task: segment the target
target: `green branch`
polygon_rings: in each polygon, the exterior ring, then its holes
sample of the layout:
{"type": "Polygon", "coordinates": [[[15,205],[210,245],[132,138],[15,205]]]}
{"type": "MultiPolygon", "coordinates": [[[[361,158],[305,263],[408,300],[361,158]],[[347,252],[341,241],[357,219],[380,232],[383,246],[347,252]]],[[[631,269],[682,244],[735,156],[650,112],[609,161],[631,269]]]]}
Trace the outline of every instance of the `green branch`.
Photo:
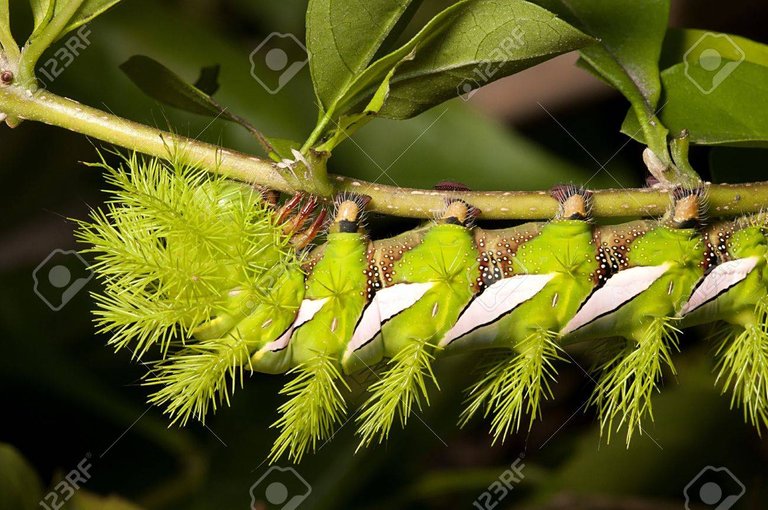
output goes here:
{"type": "MultiPolygon", "coordinates": [[[[296,177],[292,172],[278,168],[274,163],[249,155],[146,126],[44,91],[31,94],[18,86],[0,87],[0,111],[11,116],[57,126],[142,153],[166,159],[174,155],[185,163],[194,164],[231,178],[288,193],[298,192],[319,193],[313,181],[296,177]],[[171,148],[177,149],[178,154],[171,154],[171,148]]],[[[334,192],[349,191],[372,197],[370,211],[401,217],[430,218],[443,209],[446,198],[458,196],[481,210],[483,219],[545,219],[554,217],[559,205],[547,192],[498,191],[449,192],[388,186],[331,174],[330,178],[334,192]]],[[[661,216],[669,205],[669,195],[665,190],[645,189],[595,190],[593,212],[596,217],[626,217],[661,216]]],[[[709,187],[710,211],[713,216],[727,216],[759,212],[768,204],[768,181],[738,185],[714,184],[709,187]]]]}

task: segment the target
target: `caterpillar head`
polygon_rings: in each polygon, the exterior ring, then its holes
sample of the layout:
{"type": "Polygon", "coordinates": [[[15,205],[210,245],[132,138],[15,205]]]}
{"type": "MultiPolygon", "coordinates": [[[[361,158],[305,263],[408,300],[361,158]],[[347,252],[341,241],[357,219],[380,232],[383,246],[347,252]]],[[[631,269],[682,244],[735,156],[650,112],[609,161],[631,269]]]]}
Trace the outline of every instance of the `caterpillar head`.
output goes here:
{"type": "Polygon", "coordinates": [[[591,217],[592,201],[592,193],[584,188],[572,185],[561,185],[553,188],[550,192],[551,196],[559,202],[559,210],[557,215],[557,219],[586,221],[591,217]]]}

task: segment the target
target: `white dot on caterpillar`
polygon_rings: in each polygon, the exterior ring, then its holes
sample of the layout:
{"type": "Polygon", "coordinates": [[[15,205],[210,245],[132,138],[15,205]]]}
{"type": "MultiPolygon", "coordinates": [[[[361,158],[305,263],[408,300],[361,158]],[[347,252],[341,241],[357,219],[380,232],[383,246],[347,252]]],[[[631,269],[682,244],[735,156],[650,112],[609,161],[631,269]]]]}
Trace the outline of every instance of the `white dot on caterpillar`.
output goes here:
{"type": "Polygon", "coordinates": [[[437,315],[439,307],[439,303],[435,303],[433,306],[431,315],[432,315],[433,319],[437,315]]]}

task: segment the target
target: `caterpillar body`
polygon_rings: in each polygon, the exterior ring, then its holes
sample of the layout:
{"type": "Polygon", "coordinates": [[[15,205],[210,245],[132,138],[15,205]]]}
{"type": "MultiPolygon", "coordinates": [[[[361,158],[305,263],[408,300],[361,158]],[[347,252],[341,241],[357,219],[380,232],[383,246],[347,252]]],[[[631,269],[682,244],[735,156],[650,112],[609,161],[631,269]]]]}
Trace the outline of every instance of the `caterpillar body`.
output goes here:
{"type": "MultiPolygon", "coordinates": [[[[228,396],[245,370],[294,375],[283,391],[288,398],[275,425],[281,431],[272,453],[273,459],[285,453],[296,460],[329,438],[346,412],[345,376],[368,370],[377,377],[357,419],[362,446],[385,439],[396,418],[404,424],[411,412],[428,401],[428,382],[434,380],[431,365],[435,358],[454,352],[482,350],[489,354],[481,380],[470,389],[464,422],[477,413],[492,415],[491,430],[497,439],[520,427],[523,416],[538,417],[540,399],[552,396],[549,387],[565,344],[616,337],[614,355],[602,365],[594,400],[601,413],[601,424],[610,436],[616,425],[627,425],[627,442],[650,411],[650,398],[666,365],[674,370],[671,357],[680,328],[721,320],[734,326],[723,345],[718,368],[724,385],[756,426],[768,425],[768,387],[755,367],[768,363],[768,243],[764,216],[701,225],[706,196],[703,189],[675,190],[669,213],[660,221],[637,221],[620,225],[596,225],[590,221],[590,192],[565,186],[552,192],[562,206],[556,219],[492,231],[472,226],[473,208],[457,198],[449,200],[441,217],[431,224],[389,239],[370,240],[361,225],[365,201],[355,196],[340,196],[324,244],[302,258],[290,246],[292,237],[305,245],[308,235],[298,232],[308,218],[306,208],[292,219],[251,189],[239,191],[233,210],[258,209],[241,223],[268,224],[281,235],[252,238],[261,246],[243,259],[256,269],[211,281],[213,304],[177,325],[175,333],[185,344],[157,365],[148,383],[160,388],[151,398],[177,419],[200,418],[228,396]]],[[[117,334],[119,346],[127,343],[112,294],[125,289],[134,268],[116,276],[105,268],[115,261],[115,248],[107,242],[135,227],[119,221],[132,205],[114,206],[100,221],[83,226],[81,236],[101,258],[95,269],[105,283],[101,314],[103,328],[117,334]]],[[[159,273],[149,285],[147,275],[137,290],[155,297],[172,289],[159,273]]],[[[220,192],[220,180],[196,180],[195,186],[220,192]]],[[[125,190],[130,181],[117,173],[114,181],[125,190]]],[[[175,237],[166,235],[160,247],[168,250],[175,237]]],[[[176,172],[180,184],[192,180],[183,172],[176,172]]],[[[211,204],[209,213],[220,218],[222,211],[211,204]]],[[[134,179],[140,179],[141,165],[133,165],[134,179]]],[[[157,174],[143,177],[156,186],[157,174]]]]}

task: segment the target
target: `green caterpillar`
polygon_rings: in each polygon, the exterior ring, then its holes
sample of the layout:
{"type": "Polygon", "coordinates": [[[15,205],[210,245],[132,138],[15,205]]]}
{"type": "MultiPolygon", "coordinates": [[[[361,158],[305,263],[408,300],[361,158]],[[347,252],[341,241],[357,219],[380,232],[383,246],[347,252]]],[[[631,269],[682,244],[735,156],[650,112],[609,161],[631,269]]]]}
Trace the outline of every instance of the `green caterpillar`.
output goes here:
{"type": "Polygon", "coordinates": [[[321,226],[322,214],[312,222],[312,199],[295,215],[300,196],[278,207],[274,195],[206,176],[193,169],[130,160],[131,171],[113,170],[110,181],[118,187],[117,200],[81,226],[80,237],[96,255],[95,270],[104,284],[97,314],[101,329],[111,334],[116,347],[128,347],[135,337],[138,356],[160,340],[163,358],[154,366],[147,383],[159,388],[150,400],[165,407],[174,420],[203,419],[210,409],[227,400],[246,372],[289,373],[293,379],[281,391],[287,398],[274,425],[280,431],[271,458],[286,454],[295,460],[329,440],[347,412],[347,374],[372,373],[376,378],[356,419],[362,447],[386,438],[396,418],[404,425],[412,411],[427,403],[434,359],[445,354],[481,350],[487,358],[480,381],[471,388],[463,423],[479,412],[491,416],[492,435],[499,440],[520,427],[524,414],[535,420],[566,343],[609,340],[613,353],[601,366],[594,399],[606,434],[626,425],[628,442],[651,409],[651,398],[665,364],[674,370],[670,356],[680,328],[720,320],[734,325],[719,352],[719,378],[756,427],[768,425],[768,306],[768,245],[765,216],[703,226],[704,189],[675,190],[670,211],[662,220],[603,226],[590,222],[590,193],[573,187],[558,187],[553,193],[562,206],[555,220],[490,231],[472,226],[474,208],[457,198],[448,200],[442,216],[430,224],[389,239],[371,241],[362,227],[364,197],[339,196],[324,244],[310,251],[303,249],[321,226]]]}

